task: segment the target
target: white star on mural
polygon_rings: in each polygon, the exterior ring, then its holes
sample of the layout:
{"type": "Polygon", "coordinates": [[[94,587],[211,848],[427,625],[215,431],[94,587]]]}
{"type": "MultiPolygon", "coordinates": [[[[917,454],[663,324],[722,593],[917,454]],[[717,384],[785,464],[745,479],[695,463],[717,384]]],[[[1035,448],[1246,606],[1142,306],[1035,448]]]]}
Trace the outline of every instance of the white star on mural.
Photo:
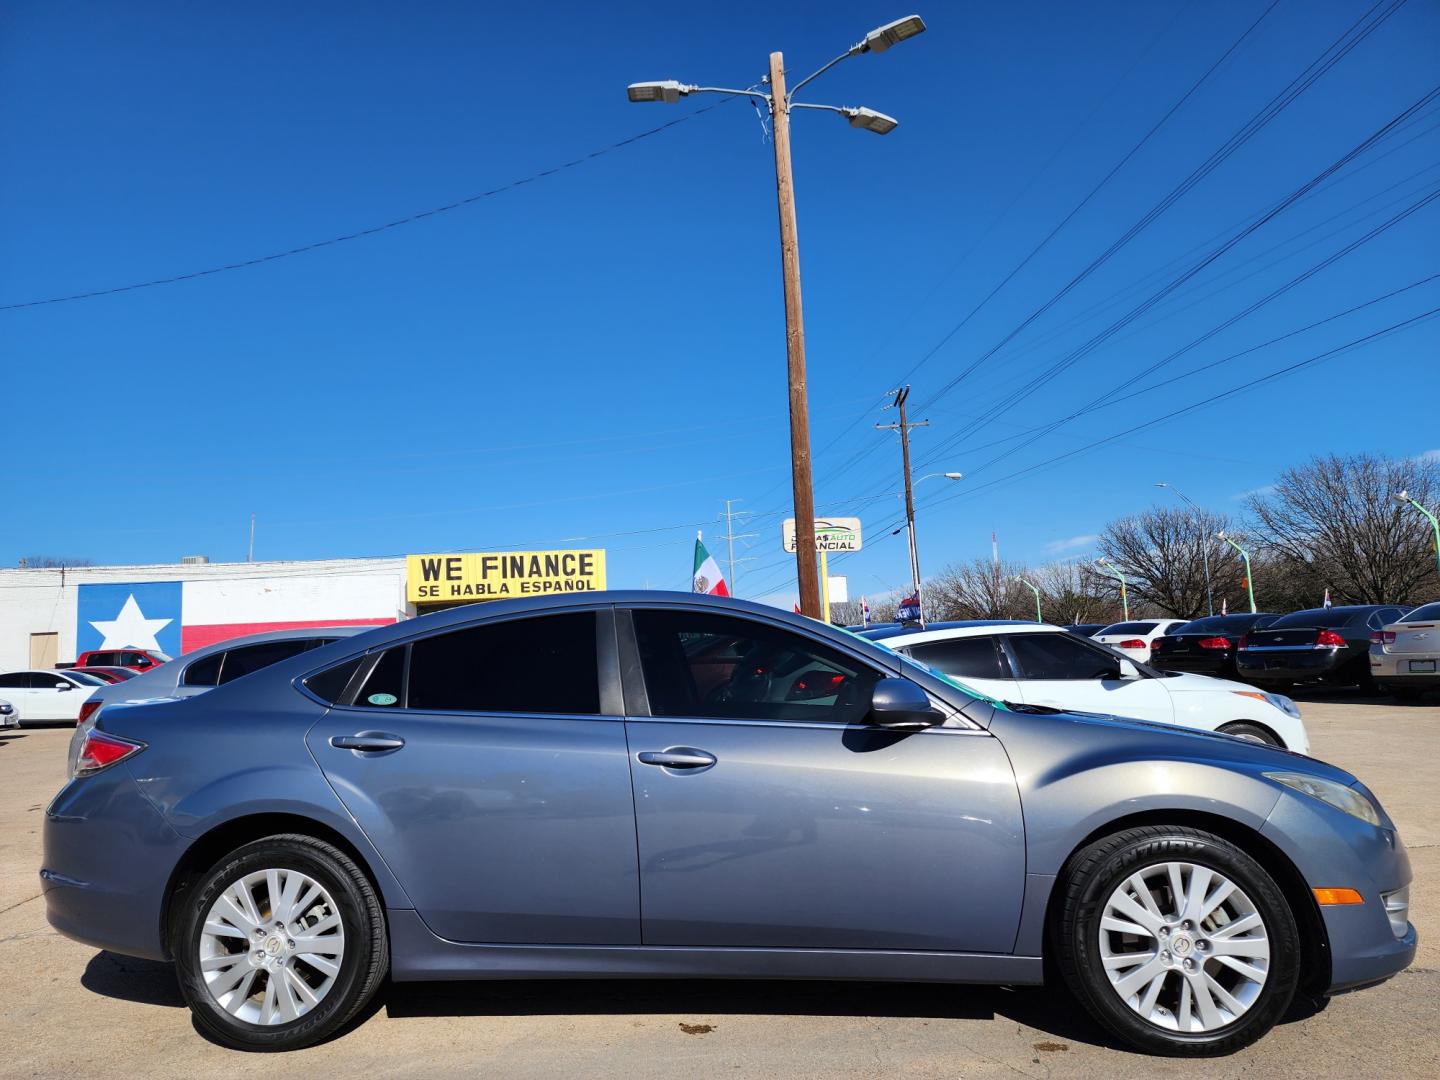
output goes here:
{"type": "Polygon", "coordinates": [[[158,651],[159,647],[156,635],[174,620],[170,619],[146,619],[131,593],[114,620],[91,621],[90,625],[103,635],[103,640],[99,649],[136,648],[158,651]]]}

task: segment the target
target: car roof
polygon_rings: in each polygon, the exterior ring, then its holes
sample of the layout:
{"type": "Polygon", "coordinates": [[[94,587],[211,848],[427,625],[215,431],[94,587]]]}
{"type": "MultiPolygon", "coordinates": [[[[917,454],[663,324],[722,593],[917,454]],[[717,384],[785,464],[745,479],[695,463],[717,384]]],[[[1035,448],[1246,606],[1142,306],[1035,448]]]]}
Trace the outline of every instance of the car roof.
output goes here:
{"type": "Polygon", "coordinates": [[[267,631],[226,639],[194,650],[176,658],[188,663],[194,660],[242,646],[276,641],[301,640],[320,637],[333,638],[351,637],[377,628],[368,626],[318,626],[267,631]]]}
{"type": "Polygon", "coordinates": [[[1069,633],[1064,627],[1054,625],[1016,620],[975,620],[943,624],[931,624],[923,630],[915,629],[881,635],[867,635],[873,640],[884,640],[887,645],[907,645],[977,636],[987,633],[1013,634],[1026,632],[1069,633]]]}
{"type": "Polygon", "coordinates": [[[917,626],[895,624],[873,628],[860,632],[862,636],[875,641],[886,640],[890,638],[942,630],[954,630],[983,628],[1012,625],[1037,625],[1033,622],[1022,620],[1000,620],[953,620],[928,623],[923,629],[917,626]]]}

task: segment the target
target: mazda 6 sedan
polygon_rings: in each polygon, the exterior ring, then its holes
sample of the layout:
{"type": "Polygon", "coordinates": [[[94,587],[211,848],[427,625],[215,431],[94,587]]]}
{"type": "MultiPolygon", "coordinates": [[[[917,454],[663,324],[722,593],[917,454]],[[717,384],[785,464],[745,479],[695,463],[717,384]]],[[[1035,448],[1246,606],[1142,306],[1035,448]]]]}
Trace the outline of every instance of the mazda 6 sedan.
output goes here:
{"type": "Polygon", "coordinates": [[[1008,707],[850,633],[761,605],[697,595],[630,592],[500,601],[452,610],[335,641],[184,700],[108,706],[74,736],[70,780],[47,809],[42,879],[50,924],[75,939],[118,953],[171,961],[200,1030],[231,1047],[266,1051],[302,1047],[336,1032],[364,1007],[385,980],[605,977],[722,977],[1036,984],[1050,966],[1099,1022],[1136,1049],[1179,1056],[1230,1052],[1262,1036],[1299,996],[1312,998],[1385,980],[1412,961],[1417,937],[1408,920],[1409,860],[1390,818],[1355,776],[1307,757],[1230,737],[1023,704],[1008,707]]]}

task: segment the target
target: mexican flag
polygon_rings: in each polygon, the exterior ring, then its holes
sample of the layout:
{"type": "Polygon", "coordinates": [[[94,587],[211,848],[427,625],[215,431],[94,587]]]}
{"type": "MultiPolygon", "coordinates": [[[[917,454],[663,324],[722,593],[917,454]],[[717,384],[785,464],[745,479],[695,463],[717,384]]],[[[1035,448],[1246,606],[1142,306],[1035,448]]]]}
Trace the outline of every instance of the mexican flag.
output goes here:
{"type": "Polygon", "coordinates": [[[725,596],[730,595],[726,582],[714,558],[707,551],[698,532],[694,553],[694,567],[692,592],[712,595],[725,596]]]}

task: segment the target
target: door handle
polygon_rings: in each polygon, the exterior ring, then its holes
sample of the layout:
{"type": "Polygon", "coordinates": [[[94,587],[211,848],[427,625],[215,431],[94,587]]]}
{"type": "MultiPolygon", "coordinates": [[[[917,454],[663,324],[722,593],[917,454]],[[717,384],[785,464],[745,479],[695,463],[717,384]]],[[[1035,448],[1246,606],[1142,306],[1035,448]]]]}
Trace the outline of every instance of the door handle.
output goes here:
{"type": "Polygon", "coordinates": [[[637,755],[640,762],[644,764],[676,769],[703,769],[716,764],[716,757],[704,751],[688,747],[676,747],[661,751],[653,751],[641,752],[637,755]]]}
{"type": "Polygon", "coordinates": [[[348,736],[334,736],[329,741],[334,748],[366,752],[377,752],[398,750],[406,744],[401,737],[380,733],[367,732],[348,736]]]}

